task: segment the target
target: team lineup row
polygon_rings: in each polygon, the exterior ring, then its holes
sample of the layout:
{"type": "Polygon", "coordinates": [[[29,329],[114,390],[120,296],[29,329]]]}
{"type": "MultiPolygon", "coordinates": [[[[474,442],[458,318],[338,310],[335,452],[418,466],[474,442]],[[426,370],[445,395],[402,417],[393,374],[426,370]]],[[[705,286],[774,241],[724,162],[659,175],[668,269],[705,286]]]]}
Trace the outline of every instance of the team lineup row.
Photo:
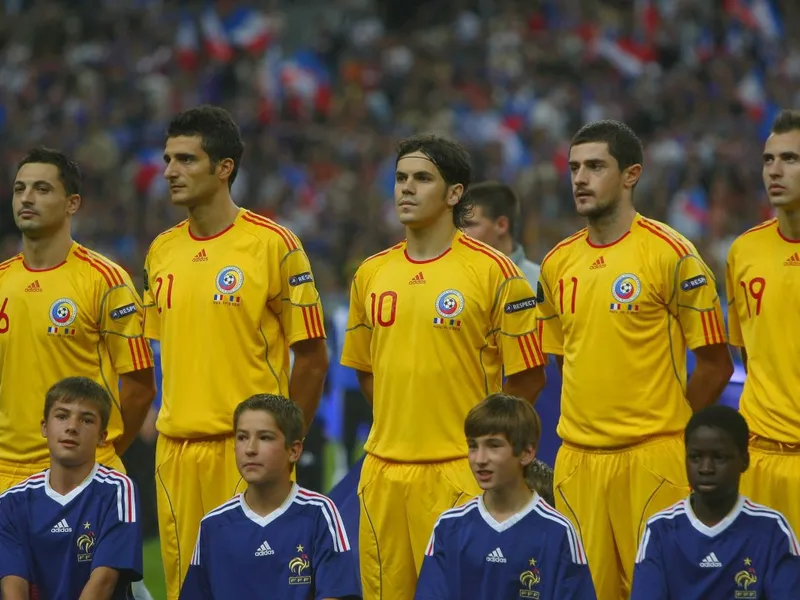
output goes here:
{"type": "MultiPolygon", "coordinates": [[[[686,237],[634,210],[633,192],[642,170],[643,147],[624,123],[603,121],[585,125],[572,139],[569,162],[576,209],[588,226],[555,247],[543,260],[539,277],[513,240],[509,216],[493,210],[507,201],[492,199],[503,186],[471,185],[469,155],[461,145],[437,136],[414,136],[398,144],[395,191],[396,212],[406,231],[406,240],[364,261],[354,276],[342,364],[354,368],[374,415],[360,481],[359,563],[364,598],[413,598],[434,524],[446,508],[479,506],[502,529],[510,526],[538,495],[497,508],[500,519],[474,498],[497,483],[500,474],[492,466],[472,475],[464,439],[464,418],[480,399],[500,390],[532,404],[545,384],[545,356],[554,354],[564,377],[558,433],[563,442],[554,467],[555,518],[571,531],[572,557],[584,549],[598,599],[628,598],[640,539],[647,539],[647,519],[689,495],[683,434],[692,414],[716,402],[733,369],[715,277],[686,237]],[[694,352],[697,366],[687,381],[686,350],[694,352]],[[464,233],[484,232],[488,244],[464,233]]],[[[173,204],[187,208],[188,219],[158,236],[147,253],[142,300],[121,267],[72,240],[69,222],[80,206],[80,170],[60,152],[37,148],[19,164],[12,206],[22,237],[22,253],[0,265],[0,483],[5,490],[51,465],[47,445],[41,435],[41,400],[56,381],[81,374],[103,385],[112,400],[106,442],[98,448],[97,463],[124,473],[119,457],[137,434],[155,394],[149,338],[161,341],[163,376],[156,459],[159,528],[169,600],[178,599],[204,515],[242,490],[230,417],[237,402],[258,393],[288,396],[301,410],[305,428],[315,416],[328,364],[322,309],[309,260],[292,231],[234,204],[229,193],[244,149],[238,129],[225,110],[202,106],[175,116],[167,132],[164,159],[173,204]],[[25,375],[31,356],[37,357],[38,378],[25,375]]],[[[740,348],[749,373],[740,407],[749,427],[749,465],[742,482],[743,494],[784,514],[796,531],[800,518],[800,421],[797,403],[799,341],[786,333],[800,328],[800,261],[795,259],[800,232],[800,115],[787,110],[777,118],[763,154],[764,180],[778,216],[742,235],[731,248],[726,276],[730,343],[740,348]]],[[[716,515],[697,516],[710,531],[738,511],[738,494],[719,498],[716,515]]],[[[269,521],[284,503],[274,496],[249,516],[269,521]]],[[[508,564],[506,556],[495,555],[491,563],[508,564]]],[[[716,468],[731,457],[714,455],[716,468]]],[[[754,591],[763,577],[742,589],[754,591]]]]}

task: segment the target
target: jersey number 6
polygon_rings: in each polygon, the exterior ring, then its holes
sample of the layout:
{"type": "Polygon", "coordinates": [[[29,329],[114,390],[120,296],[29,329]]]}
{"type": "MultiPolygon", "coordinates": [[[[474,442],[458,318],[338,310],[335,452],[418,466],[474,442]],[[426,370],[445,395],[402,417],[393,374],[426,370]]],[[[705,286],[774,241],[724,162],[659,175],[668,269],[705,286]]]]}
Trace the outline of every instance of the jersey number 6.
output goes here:
{"type": "Polygon", "coordinates": [[[397,298],[397,293],[393,291],[386,291],[378,295],[371,293],[371,313],[373,326],[377,324],[383,327],[388,327],[394,324],[396,318],[397,298]],[[386,304],[389,304],[389,309],[386,308],[386,304]],[[387,318],[385,313],[389,313],[387,318]]]}
{"type": "Polygon", "coordinates": [[[2,304],[0,307],[0,335],[8,332],[10,325],[9,317],[5,311],[8,303],[8,298],[4,298],[2,304]]]}

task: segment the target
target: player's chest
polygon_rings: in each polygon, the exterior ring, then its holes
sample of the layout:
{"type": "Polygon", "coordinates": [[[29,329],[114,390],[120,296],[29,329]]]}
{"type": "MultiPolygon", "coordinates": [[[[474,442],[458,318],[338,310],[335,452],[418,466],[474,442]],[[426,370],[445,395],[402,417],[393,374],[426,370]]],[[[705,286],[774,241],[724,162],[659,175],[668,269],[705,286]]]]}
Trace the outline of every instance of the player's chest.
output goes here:
{"type": "Polygon", "coordinates": [[[0,335],[6,334],[11,336],[20,335],[41,340],[49,340],[58,344],[57,340],[74,340],[97,335],[99,326],[98,303],[90,287],[78,285],[73,277],[54,277],[54,273],[33,273],[18,273],[4,278],[0,283],[0,335]]]}
{"type": "Polygon", "coordinates": [[[651,275],[652,271],[618,253],[571,260],[565,263],[550,283],[554,307],[566,329],[570,329],[579,317],[600,318],[609,316],[621,323],[643,322],[662,316],[664,304],[661,282],[651,275]]]}
{"type": "Polygon", "coordinates": [[[462,555],[463,560],[462,569],[467,569],[467,573],[483,573],[483,577],[499,581],[513,581],[521,598],[538,598],[540,593],[548,589],[555,583],[552,579],[556,571],[551,563],[556,559],[557,553],[545,551],[540,543],[531,543],[530,536],[519,537],[503,536],[501,539],[487,540],[481,544],[476,544],[474,539],[464,543],[464,547],[470,547],[469,557],[462,555]]]}
{"type": "Polygon", "coordinates": [[[294,535],[275,534],[269,526],[257,531],[251,530],[247,535],[235,535],[237,528],[229,528],[222,534],[227,538],[226,543],[218,545],[221,553],[219,565],[234,559],[228,549],[239,548],[235,561],[238,566],[246,567],[250,573],[264,573],[264,581],[274,582],[276,586],[286,585],[295,586],[311,586],[313,579],[313,573],[316,568],[316,550],[312,541],[314,537],[300,528],[294,535]]]}
{"type": "Polygon", "coordinates": [[[49,556],[69,557],[74,563],[90,565],[96,550],[100,525],[97,515],[89,511],[71,510],[50,511],[47,518],[35,518],[36,528],[33,533],[34,539],[34,547],[41,550],[40,555],[49,556]]]}
{"type": "Polygon", "coordinates": [[[381,270],[372,280],[364,300],[367,317],[375,332],[397,323],[406,329],[429,328],[445,330],[483,329],[490,321],[493,308],[492,303],[497,300],[486,292],[488,284],[457,265],[438,264],[434,266],[419,264],[403,264],[381,270]]]}
{"type": "Polygon", "coordinates": [[[270,281],[279,280],[279,277],[270,277],[270,269],[278,270],[280,265],[269,265],[260,254],[254,254],[248,247],[237,248],[235,244],[224,249],[216,245],[180,247],[162,254],[157,261],[151,262],[151,271],[146,274],[146,284],[151,292],[160,312],[177,308],[184,310],[191,308],[195,310],[223,312],[233,309],[255,309],[258,313],[270,298],[280,293],[280,289],[270,289],[270,281]]]}
{"type": "Polygon", "coordinates": [[[776,250],[772,260],[753,260],[748,257],[736,264],[732,294],[741,321],[754,320],[765,311],[796,317],[800,311],[800,249],[796,252],[779,254],[776,250]]]}

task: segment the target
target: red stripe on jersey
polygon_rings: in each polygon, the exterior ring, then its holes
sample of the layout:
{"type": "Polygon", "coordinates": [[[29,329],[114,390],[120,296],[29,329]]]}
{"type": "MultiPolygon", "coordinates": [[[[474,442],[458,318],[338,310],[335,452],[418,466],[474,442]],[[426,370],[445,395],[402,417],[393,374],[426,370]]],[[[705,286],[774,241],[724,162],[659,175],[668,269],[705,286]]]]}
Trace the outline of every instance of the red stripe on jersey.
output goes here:
{"type": "Polygon", "coordinates": [[[770,220],[755,226],[742,233],[740,237],[744,236],[751,233],[773,226],[777,223],[777,217],[770,220]]]}
{"type": "Polygon", "coordinates": [[[342,552],[349,551],[350,549],[349,541],[346,536],[344,524],[338,509],[331,499],[326,496],[311,491],[301,487],[296,494],[300,497],[316,501],[327,508],[332,521],[331,524],[335,530],[339,543],[342,552]]]}
{"type": "Polygon", "coordinates": [[[124,279],[118,268],[103,257],[94,252],[88,250],[84,248],[80,247],[75,250],[78,251],[82,250],[86,255],[88,257],[96,262],[100,266],[108,271],[115,285],[124,285],[124,279]]]}
{"type": "Polygon", "coordinates": [[[517,273],[517,268],[513,261],[504,254],[500,252],[493,247],[485,243],[466,236],[459,239],[471,244],[475,249],[482,248],[493,254],[501,260],[507,267],[511,276],[515,276],[517,273]]]}
{"type": "Polygon", "coordinates": [[[678,242],[660,230],[653,227],[643,221],[639,221],[639,225],[645,230],[660,238],[665,241],[674,249],[680,258],[684,256],[689,252],[683,252],[678,242]]]}
{"type": "Polygon", "coordinates": [[[715,329],[717,333],[719,343],[723,343],[725,338],[721,312],[714,308],[713,314],[713,318],[715,329]]]}
{"type": "Polygon", "coordinates": [[[315,337],[317,337],[313,335],[313,328],[312,330],[313,325],[311,324],[307,310],[307,307],[303,306],[301,309],[304,321],[306,331],[308,339],[315,337]]]}
{"type": "Polygon", "coordinates": [[[521,336],[517,338],[520,349],[522,355],[525,363],[526,368],[530,369],[533,365],[531,360],[529,357],[528,350],[526,345],[521,336]]]}
{"type": "Polygon", "coordinates": [[[140,365],[140,369],[144,369],[148,367],[148,354],[146,350],[142,344],[142,338],[135,338],[134,342],[137,350],[137,354],[139,358],[140,365]]]}
{"type": "Polygon", "coordinates": [[[107,273],[101,269],[90,259],[76,252],[75,256],[80,260],[88,263],[104,277],[109,288],[113,287],[112,281],[110,279],[107,273]]]}
{"type": "Polygon", "coordinates": [[[645,223],[655,230],[660,232],[676,243],[685,255],[691,254],[691,249],[682,239],[673,232],[669,230],[657,223],[642,217],[640,224],[645,223]]]}
{"type": "Polygon", "coordinates": [[[524,336],[527,343],[533,348],[532,354],[536,360],[534,366],[539,366],[544,364],[544,356],[540,344],[537,340],[535,332],[530,332],[524,336]]]}
{"type": "Polygon", "coordinates": [[[134,370],[140,370],[140,366],[138,362],[138,355],[134,340],[132,338],[128,338],[128,342],[130,354],[133,362],[134,370]]]}
{"type": "Polygon", "coordinates": [[[707,322],[707,317],[705,312],[701,312],[701,319],[706,345],[710,345],[711,343],[709,334],[709,330],[707,322]]]}
{"type": "Polygon", "coordinates": [[[391,252],[399,249],[403,247],[405,243],[405,240],[387,249],[372,255],[368,257],[362,261],[362,265],[376,258],[387,255],[391,252]]]}
{"type": "Polygon", "coordinates": [[[291,232],[287,229],[270,220],[250,212],[246,212],[242,217],[245,221],[271,230],[277,233],[283,240],[289,250],[293,250],[298,247],[293,240],[291,232]]]}
{"type": "Polygon", "coordinates": [[[144,337],[137,338],[139,342],[143,349],[144,360],[145,364],[145,368],[150,368],[154,367],[152,356],[149,344],[144,337]]]}
{"type": "Polygon", "coordinates": [[[541,265],[544,266],[545,262],[560,249],[569,245],[583,238],[587,231],[587,229],[585,228],[567,238],[558,244],[547,253],[542,261],[541,265]]]}
{"type": "Polygon", "coordinates": [[[508,268],[502,260],[497,256],[484,248],[473,246],[462,238],[459,238],[459,242],[466,247],[483,254],[493,259],[500,268],[505,279],[511,278],[513,270],[509,272],[508,268]]]}
{"type": "Polygon", "coordinates": [[[315,305],[311,307],[313,319],[316,325],[318,334],[316,337],[324,337],[324,329],[319,308],[319,305],[315,305]]]}
{"type": "Polygon", "coordinates": [[[1,263],[0,264],[0,271],[6,270],[12,266],[16,262],[22,260],[22,255],[17,255],[1,263]]]}

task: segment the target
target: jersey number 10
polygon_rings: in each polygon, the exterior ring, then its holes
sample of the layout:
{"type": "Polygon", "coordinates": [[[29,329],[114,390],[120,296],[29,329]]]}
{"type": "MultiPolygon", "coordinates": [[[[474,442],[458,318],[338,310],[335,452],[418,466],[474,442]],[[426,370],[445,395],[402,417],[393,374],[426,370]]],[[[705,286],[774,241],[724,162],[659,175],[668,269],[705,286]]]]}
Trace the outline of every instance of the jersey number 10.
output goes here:
{"type": "Polygon", "coordinates": [[[373,326],[378,325],[384,327],[388,327],[394,324],[396,317],[397,302],[398,298],[397,293],[393,291],[386,291],[378,295],[371,293],[371,314],[373,326]]]}

